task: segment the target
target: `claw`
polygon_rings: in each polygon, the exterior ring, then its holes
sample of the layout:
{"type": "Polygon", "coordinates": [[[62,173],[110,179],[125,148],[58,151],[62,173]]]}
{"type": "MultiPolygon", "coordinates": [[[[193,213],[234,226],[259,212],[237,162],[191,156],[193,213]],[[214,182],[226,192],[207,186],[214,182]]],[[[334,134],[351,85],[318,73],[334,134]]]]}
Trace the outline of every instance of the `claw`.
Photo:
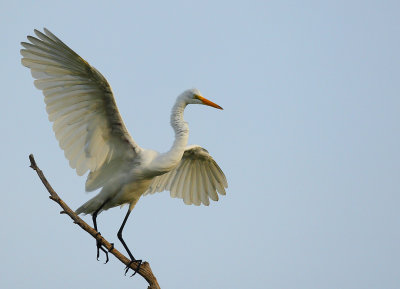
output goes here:
{"type": "Polygon", "coordinates": [[[129,277],[133,277],[140,269],[141,263],[142,265],[142,260],[131,260],[129,264],[127,265],[125,269],[125,275],[124,273],[125,277],[130,268],[131,264],[133,264],[134,262],[138,262],[137,267],[134,271],[134,273],[129,277]]]}
{"type": "Polygon", "coordinates": [[[107,250],[106,250],[102,247],[100,247],[102,251],[106,254],[106,260],[104,264],[107,264],[109,260],[108,254],[107,250]]]}
{"type": "MultiPolygon", "coordinates": [[[[104,249],[101,244],[98,240],[96,240],[97,250],[97,260],[99,261],[100,252],[100,248],[106,255],[106,260],[104,264],[108,263],[109,259],[107,250],[104,249]]],[[[97,232],[96,235],[96,237],[102,234],[99,232],[97,232]]]]}
{"type": "Polygon", "coordinates": [[[107,250],[103,248],[101,244],[99,243],[98,242],[97,251],[97,259],[99,262],[99,250],[101,250],[105,253],[106,257],[106,260],[104,264],[108,263],[109,259],[107,250]]]}
{"type": "Polygon", "coordinates": [[[134,272],[130,277],[133,277],[140,269],[141,263],[142,265],[142,260],[136,260],[139,262],[137,267],[135,271],[134,272]]]}
{"type": "Polygon", "coordinates": [[[97,254],[96,258],[98,262],[99,260],[99,255],[100,255],[99,251],[100,247],[98,241],[97,243],[97,254]]]}

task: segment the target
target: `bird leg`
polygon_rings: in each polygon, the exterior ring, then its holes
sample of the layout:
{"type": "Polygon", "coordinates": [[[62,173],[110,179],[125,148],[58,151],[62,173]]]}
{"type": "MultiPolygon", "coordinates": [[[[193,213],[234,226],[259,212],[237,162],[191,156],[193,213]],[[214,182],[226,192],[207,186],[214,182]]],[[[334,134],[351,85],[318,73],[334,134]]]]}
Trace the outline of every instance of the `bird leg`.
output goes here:
{"type": "Polygon", "coordinates": [[[131,277],[135,275],[138,271],[142,262],[142,260],[136,260],[133,256],[125,242],[122,237],[122,232],[128,218],[131,212],[131,211],[129,208],[128,211],[119,230],[117,235],[122,244],[129,255],[131,259],[131,261],[127,266],[125,269],[125,275],[126,275],[130,268],[130,265],[135,262],[139,263],[138,264],[137,267],[134,271],[134,272],[131,276],[131,277]]]}
{"type": "MultiPolygon", "coordinates": [[[[98,235],[101,235],[97,228],[97,221],[96,221],[98,213],[100,212],[103,207],[104,207],[105,203],[104,203],[93,213],[92,217],[94,226],[94,228],[97,232],[98,235]]],[[[106,255],[106,259],[105,264],[109,261],[108,252],[102,247],[101,243],[97,240],[96,239],[97,253],[97,260],[99,260],[99,254],[100,256],[99,250],[102,250],[106,255]]]]}

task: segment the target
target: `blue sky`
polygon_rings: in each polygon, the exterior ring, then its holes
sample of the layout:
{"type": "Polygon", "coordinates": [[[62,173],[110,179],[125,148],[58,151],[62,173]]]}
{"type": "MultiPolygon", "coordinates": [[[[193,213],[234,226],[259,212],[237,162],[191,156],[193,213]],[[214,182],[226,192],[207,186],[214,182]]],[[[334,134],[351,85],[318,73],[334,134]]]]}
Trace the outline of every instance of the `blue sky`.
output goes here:
{"type": "MultiPolygon", "coordinates": [[[[169,125],[169,113],[177,95],[187,88],[197,87],[203,95],[224,107],[223,112],[200,106],[189,107],[184,114],[190,126],[190,143],[206,147],[227,175],[229,186],[226,197],[208,207],[187,206],[166,192],[142,198],[132,213],[124,232],[125,239],[136,257],[149,261],[162,288],[399,288],[400,284],[400,194],[400,137],[400,53],[400,5],[398,1],[229,1],[108,2],[4,1],[0,4],[2,31],[2,92],[3,106],[0,127],[4,137],[1,145],[3,198],[1,204],[1,288],[146,288],[146,282],[140,277],[123,277],[123,266],[113,258],[106,266],[95,260],[95,241],[63,215],[59,215],[60,208],[48,199],[47,193],[34,172],[28,168],[28,156],[31,152],[55,189],[72,208],[76,208],[92,196],[84,192],[85,177],[78,177],[68,164],[56,141],[46,114],[42,95],[34,86],[29,71],[20,64],[20,43],[35,29],[48,28],[103,74],[112,86],[122,116],[132,136],[142,147],[166,151],[173,141],[173,132],[169,125]]],[[[116,234],[126,212],[126,207],[112,209],[98,216],[99,228],[103,235],[121,249],[116,234]]]]}

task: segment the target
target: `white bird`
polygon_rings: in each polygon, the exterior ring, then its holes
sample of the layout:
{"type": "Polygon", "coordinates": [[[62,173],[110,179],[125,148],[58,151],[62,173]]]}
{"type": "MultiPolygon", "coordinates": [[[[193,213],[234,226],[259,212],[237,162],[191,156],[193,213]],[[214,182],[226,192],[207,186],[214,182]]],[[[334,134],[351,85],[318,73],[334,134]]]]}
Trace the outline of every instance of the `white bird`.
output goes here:
{"type": "MultiPolygon", "coordinates": [[[[102,188],[99,193],[76,210],[77,214],[92,214],[94,227],[97,231],[96,217],[102,211],[114,207],[129,204],[129,208],[117,235],[132,260],[140,265],[141,261],[134,258],[122,237],[122,232],[129,215],[142,195],[165,191],[170,191],[171,197],[183,199],[185,204],[209,205],[209,200],[218,201],[218,194],[225,195],[225,190],[228,186],[226,177],[218,165],[205,149],[197,145],[187,146],[189,131],[188,125],[183,118],[184,109],[189,104],[201,104],[221,109],[218,105],[204,98],[197,89],[188,89],[178,96],[172,109],[170,122],[175,134],[175,140],[169,151],[162,153],[140,147],[129,134],[119,113],[111,88],[104,76],[48,30],[44,28],[44,33],[34,30],[37,37],[27,36],[31,43],[21,42],[22,64],[31,70],[35,86],[43,92],[49,119],[53,124],[54,133],[72,168],[81,176],[89,171],[86,183],[86,192],[102,188]]],[[[100,249],[108,255],[106,250],[97,243],[97,259],[100,249]]]]}

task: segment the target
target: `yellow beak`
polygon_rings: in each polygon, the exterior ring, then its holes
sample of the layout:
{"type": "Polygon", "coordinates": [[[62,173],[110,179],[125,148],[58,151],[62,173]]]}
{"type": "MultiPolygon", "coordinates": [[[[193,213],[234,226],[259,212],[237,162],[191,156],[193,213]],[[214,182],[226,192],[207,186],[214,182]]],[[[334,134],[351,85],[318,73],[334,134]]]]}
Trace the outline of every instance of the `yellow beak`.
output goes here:
{"type": "Polygon", "coordinates": [[[223,108],[215,103],[201,96],[197,95],[197,98],[202,101],[204,105],[206,105],[219,109],[223,110],[223,108]]]}

